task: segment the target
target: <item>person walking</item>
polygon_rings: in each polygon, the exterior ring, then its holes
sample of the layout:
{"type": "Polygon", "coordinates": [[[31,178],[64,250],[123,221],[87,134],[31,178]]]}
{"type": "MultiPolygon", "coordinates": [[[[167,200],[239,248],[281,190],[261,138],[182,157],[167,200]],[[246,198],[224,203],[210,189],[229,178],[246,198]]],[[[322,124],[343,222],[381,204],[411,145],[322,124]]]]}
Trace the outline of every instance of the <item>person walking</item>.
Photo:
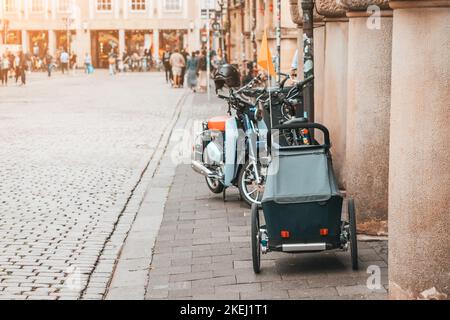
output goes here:
{"type": "Polygon", "coordinates": [[[51,77],[52,73],[53,65],[53,57],[50,53],[50,51],[47,51],[47,52],[44,59],[45,60],[45,64],[47,68],[48,77],[51,77]]]}
{"type": "Polygon", "coordinates": [[[187,84],[190,89],[195,93],[197,89],[198,81],[198,74],[199,60],[197,56],[196,57],[196,52],[192,52],[191,56],[188,60],[186,68],[187,70],[187,84]]]}
{"type": "Polygon", "coordinates": [[[26,83],[26,73],[27,63],[26,58],[23,52],[19,52],[16,57],[15,60],[15,82],[17,83],[20,77],[21,81],[21,85],[25,85],[26,83]]]}
{"type": "Polygon", "coordinates": [[[182,69],[181,80],[181,84],[180,82],[181,87],[184,87],[185,78],[187,69],[187,66],[186,66],[188,59],[189,55],[186,49],[182,49],[181,51],[181,55],[183,56],[185,62],[185,66],[182,69]]]}
{"type": "Polygon", "coordinates": [[[68,72],[69,66],[70,57],[68,52],[64,49],[63,49],[60,55],[61,69],[63,75],[66,72],[68,72]]]}
{"type": "Polygon", "coordinates": [[[28,74],[31,74],[33,62],[32,61],[33,56],[28,52],[24,54],[24,56],[26,64],[26,69],[25,69],[28,74]]]}
{"type": "Polygon", "coordinates": [[[7,86],[8,82],[8,75],[10,67],[11,67],[9,58],[8,57],[6,54],[3,54],[1,62],[1,78],[2,86],[7,86]]]}
{"type": "Polygon", "coordinates": [[[16,56],[11,52],[10,51],[8,56],[10,68],[9,71],[9,78],[13,78],[13,75],[15,75],[15,60],[16,56]]]}
{"type": "Polygon", "coordinates": [[[245,75],[242,80],[242,84],[245,85],[249,84],[257,75],[258,71],[256,67],[254,62],[248,62],[247,65],[247,69],[245,73],[245,75]]]}
{"type": "Polygon", "coordinates": [[[92,66],[92,61],[91,57],[89,53],[85,53],[84,61],[85,69],[85,73],[87,74],[91,74],[92,66]]]}
{"type": "Polygon", "coordinates": [[[71,71],[72,69],[72,74],[75,75],[77,67],[77,58],[78,58],[76,53],[72,53],[70,57],[70,61],[69,63],[71,71]]]}
{"type": "Polygon", "coordinates": [[[166,83],[172,83],[172,69],[170,63],[170,59],[172,55],[172,53],[170,49],[170,46],[167,45],[165,50],[163,53],[162,57],[162,61],[165,72],[166,79],[166,83]]]}
{"type": "Polygon", "coordinates": [[[183,56],[179,51],[178,49],[175,49],[175,52],[171,55],[170,60],[170,64],[172,68],[172,73],[174,80],[174,85],[172,85],[176,88],[180,88],[181,87],[181,83],[182,69],[186,66],[186,62],[183,56]]]}
{"type": "Polygon", "coordinates": [[[40,55],[40,48],[37,42],[35,42],[33,48],[33,53],[34,57],[38,58],[40,55]]]}
{"type": "Polygon", "coordinates": [[[207,51],[203,50],[198,62],[199,82],[199,87],[201,92],[206,92],[207,90],[207,51]]]}
{"type": "Polygon", "coordinates": [[[112,50],[109,55],[108,57],[109,69],[109,73],[112,77],[113,76],[116,74],[116,57],[114,51],[112,50]]]}
{"type": "Polygon", "coordinates": [[[222,65],[227,64],[227,62],[224,56],[221,48],[219,48],[217,52],[218,53],[214,55],[211,61],[211,64],[213,72],[217,71],[222,65]]]}

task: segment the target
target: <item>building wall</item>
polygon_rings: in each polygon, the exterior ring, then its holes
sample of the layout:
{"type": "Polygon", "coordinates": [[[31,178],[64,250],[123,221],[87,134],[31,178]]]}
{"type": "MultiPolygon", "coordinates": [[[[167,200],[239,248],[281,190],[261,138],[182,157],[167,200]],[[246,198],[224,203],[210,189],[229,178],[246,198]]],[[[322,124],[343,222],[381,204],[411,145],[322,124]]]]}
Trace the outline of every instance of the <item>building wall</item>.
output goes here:
{"type": "Polygon", "coordinates": [[[180,10],[167,10],[164,5],[166,0],[145,0],[145,9],[141,11],[134,11],[131,6],[132,0],[111,0],[111,6],[106,10],[98,10],[97,5],[100,0],[69,0],[71,12],[60,12],[59,7],[59,0],[42,0],[42,10],[34,13],[31,6],[33,0],[16,0],[16,9],[12,12],[6,12],[5,7],[5,2],[1,0],[0,19],[9,19],[9,30],[19,30],[23,36],[22,43],[24,50],[31,50],[29,37],[33,31],[42,31],[47,33],[48,48],[54,53],[56,49],[56,35],[67,30],[67,24],[65,19],[70,18],[72,22],[69,27],[75,35],[73,36],[72,47],[79,57],[84,56],[85,52],[91,51],[92,32],[103,30],[116,30],[120,38],[118,42],[123,51],[124,37],[127,31],[136,30],[143,30],[152,36],[154,55],[158,55],[160,33],[164,30],[182,30],[184,46],[191,50],[198,50],[200,46],[199,42],[200,36],[200,0],[180,0],[181,6],[180,10]]]}
{"type": "MultiPolygon", "coordinates": [[[[231,56],[230,62],[241,65],[243,61],[253,61],[253,45],[251,35],[253,23],[252,0],[248,0],[244,1],[244,25],[241,21],[241,10],[240,1],[230,0],[230,20],[231,56]]],[[[275,29],[277,25],[276,8],[276,1],[272,0],[255,0],[256,6],[256,31],[257,53],[259,54],[260,47],[264,29],[268,31],[269,44],[273,58],[277,55],[276,44],[276,34],[275,29]]],[[[297,43],[298,31],[296,25],[291,21],[290,15],[289,0],[281,0],[281,24],[282,28],[281,53],[281,72],[289,72],[294,55],[297,48],[297,43]]]]}

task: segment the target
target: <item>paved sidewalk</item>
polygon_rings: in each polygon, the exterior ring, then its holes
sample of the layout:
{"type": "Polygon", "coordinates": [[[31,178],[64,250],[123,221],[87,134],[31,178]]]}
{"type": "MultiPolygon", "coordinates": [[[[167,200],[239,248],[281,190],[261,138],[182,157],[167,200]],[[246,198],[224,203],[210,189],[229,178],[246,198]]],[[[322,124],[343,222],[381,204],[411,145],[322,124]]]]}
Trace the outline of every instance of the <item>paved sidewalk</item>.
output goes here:
{"type": "MultiPolygon", "coordinates": [[[[156,243],[150,271],[146,299],[351,299],[387,299],[387,241],[359,242],[361,271],[352,272],[349,253],[339,252],[331,252],[316,254],[293,255],[278,253],[272,253],[263,257],[263,272],[259,275],[254,275],[252,268],[250,242],[250,209],[239,201],[237,189],[229,189],[227,202],[223,201],[222,196],[210,193],[202,177],[193,172],[188,164],[178,166],[166,203],[163,219],[156,243]],[[370,275],[366,272],[369,266],[379,266],[381,273],[381,290],[369,290],[366,284],[370,275]]],[[[206,118],[205,109],[200,107],[202,117],[206,118]]],[[[221,110],[215,107],[208,114],[221,110]]],[[[201,106],[201,102],[196,103],[201,106]]]]}

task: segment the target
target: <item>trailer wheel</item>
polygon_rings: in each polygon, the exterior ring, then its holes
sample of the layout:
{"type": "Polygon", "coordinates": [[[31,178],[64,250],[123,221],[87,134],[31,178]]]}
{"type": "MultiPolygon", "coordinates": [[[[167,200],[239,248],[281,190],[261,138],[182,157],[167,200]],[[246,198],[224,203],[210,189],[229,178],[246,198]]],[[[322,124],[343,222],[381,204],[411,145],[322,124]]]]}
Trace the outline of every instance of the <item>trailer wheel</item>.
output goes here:
{"type": "Polygon", "coordinates": [[[350,199],[348,202],[349,225],[350,229],[350,245],[351,253],[352,267],[355,271],[359,269],[358,256],[357,230],[356,215],[355,203],[353,199],[350,199]]]}
{"type": "Polygon", "coordinates": [[[261,258],[260,229],[259,210],[257,204],[252,204],[251,227],[251,235],[252,251],[253,269],[256,274],[259,274],[261,271],[261,258]]]}

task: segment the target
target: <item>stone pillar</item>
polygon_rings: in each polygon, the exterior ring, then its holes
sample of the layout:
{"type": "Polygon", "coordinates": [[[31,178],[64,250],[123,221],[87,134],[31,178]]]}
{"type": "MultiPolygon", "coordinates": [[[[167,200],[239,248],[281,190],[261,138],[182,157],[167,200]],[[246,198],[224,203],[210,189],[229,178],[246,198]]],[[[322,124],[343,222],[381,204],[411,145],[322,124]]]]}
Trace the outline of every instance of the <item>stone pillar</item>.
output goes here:
{"type": "Polygon", "coordinates": [[[22,47],[22,51],[25,53],[29,51],[30,51],[29,44],[28,34],[27,30],[22,30],[21,33],[22,47]]]}
{"type": "MultiPolygon", "coordinates": [[[[314,33],[314,43],[315,81],[314,92],[315,100],[315,123],[323,123],[323,119],[324,83],[324,74],[325,52],[325,26],[315,26],[314,33]]],[[[323,24],[323,22],[319,22],[319,24],[323,24]]]]}
{"type": "Polygon", "coordinates": [[[88,29],[77,29],[76,36],[72,45],[72,48],[77,55],[77,63],[79,67],[84,65],[84,61],[86,53],[87,53],[91,54],[90,47],[91,47],[91,43],[90,30],[88,29]]]}
{"type": "Polygon", "coordinates": [[[449,103],[450,91],[450,60],[448,56],[450,45],[450,1],[394,1],[389,3],[393,10],[392,89],[390,151],[389,200],[389,278],[390,298],[395,299],[410,299],[431,298],[450,299],[450,234],[449,230],[450,214],[450,111],[449,103]]]}
{"type": "Polygon", "coordinates": [[[126,47],[125,30],[123,29],[119,29],[118,33],[119,39],[118,47],[119,53],[118,51],[119,55],[120,55],[124,52],[126,47]]]}
{"type": "Polygon", "coordinates": [[[153,51],[154,59],[156,60],[160,58],[159,55],[160,40],[159,29],[154,29],[153,32],[153,47],[154,53],[153,51]]]}
{"type": "Polygon", "coordinates": [[[322,117],[323,123],[330,131],[333,146],[332,151],[335,169],[339,185],[342,189],[346,187],[344,170],[346,157],[346,128],[347,106],[347,70],[348,48],[348,19],[346,16],[346,11],[334,0],[318,0],[316,2],[318,13],[325,17],[325,42],[324,65],[323,112],[322,117]]]}
{"type": "Polygon", "coordinates": [[[387,233],[389,153],[391,71],[392,25],[392,12],[389,8],[388,0],[343,0],[343,4],[348,11],[347,16],[349,20],[348,55],[346,160],[345,172],[347,196],[355,199],[358,216],[358,230],[367,234],[379,235],[387,233]],[[371,5],[377,5],[375,12],[368,10],[371,5]]]}
{"type": "Polygon", "coordinates": [[[48,48],[51,54],[54,55],[56,54],[56,35],[54,30],[48,30],[48,48]]]}

